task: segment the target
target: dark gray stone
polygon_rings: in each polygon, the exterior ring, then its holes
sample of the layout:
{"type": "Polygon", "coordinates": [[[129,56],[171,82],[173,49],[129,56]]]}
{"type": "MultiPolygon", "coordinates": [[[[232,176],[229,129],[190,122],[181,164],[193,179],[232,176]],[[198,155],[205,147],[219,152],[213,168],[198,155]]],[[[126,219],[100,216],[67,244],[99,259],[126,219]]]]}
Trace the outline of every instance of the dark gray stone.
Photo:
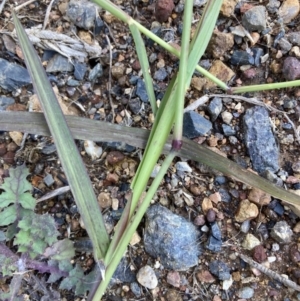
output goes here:
{"type": "Polygon", "coordinates": [[[231,61],[230,61],[232,65],[238,66],[243,65],[254,65],[255,61],[254,62],[254,57],[249,53],[245,51],[237,50],[235,50],[232,55],[231,57],[231,61]]]}
{"type": "Polygon", "coordinates": [[[281,3],[279,2],[281,1],[275,0],[270,0],[268,4],[267,3],[266,7],[269,13],[273,14],[279,11],[278,10],[278,9],[281,3]]]}
{"type": "Polygon", "coordinates": [[[218,240],[222,241],[220,240],[222,240],[222,236],[221,231],[217,223],[218,222],[214,222],[210,224],[211,228],[211,235],[218,240]]]}
{"type": "Polygon", "coordinates": [[[234,136],[236,133],[235,129],[229,125],[225,124],[222,124],[222,127],[224,135],[228,137],[229,136],[234,136]]]}
{"type": "Polygon", "coordinates": [[[4,89],[8,91],[13,91],[23,86],[27,85],[31,83],[31,79],[27,70],[23,67],[13,63],[8,62],[8,61],[1,58],[0,59],[0,86],[4,89]]]}
{"type": "Polygon", "coordinates": [[[284,103],[283,105],[285,109],[292,109],[296,107],[297,103],[298,102],[294,99],[292,99],[286,98],[288,99],[284,99],[284,103]]]}
{"type": "Polygon", "coordinates": [[[155,80],[162,81],[168,76],[168,74],[165,68],[161,68],[159,69],[155,72],[153,77],[155,80]]]}
{"type": "Polygon", "coordinates": [[[134,114],[138,114],[140,112],[141,108],[141,103],[139,99],[138,98],[134,98],[132,99],[128,102],[128,104],[130,109],[134,114]]]}
{"type": "Polygon", "coordinates": [[[137,81],[136,90],[136,94],[140,99],[140,100],[144,102],[148,102],[148,96],[145,83],[144,82],[142,79],[138,79],[137,81]]]}
{"type": "Polygon", "coordinates": [[[67,85],[71,87],[76,87],[80,85],[80,82],[77,80],[75,80],[71,78],[67,80],[67,85]]]}
{"type": "Polygon", "coordinates": [[[95,19],[97,14],[98,8],[96,5],[89,1],[82,0],[76,1],[78,0],[71,0],[69,4],[67,9],[66,14],[75,25],[81,28],[88,30],[92,27],[94,26],[95,19]]]}
{"type": "Polygon", "coordinates": [[[87,70],[87,67],[85,63],[80,63],[76,62],[74,65],[74,75],[75,79],[79,80],[80,81],[84,79],[85,74],[87,70]]]}
{"type": "Polygon", "coordinates": [[[208,112],[211,117],[211,121],[214,122],[217,118],[221,112],[223,107],[222,103],[222,99],[219,97],[214,97],[210,103],[209,104],[207,108],[208,112]]]}
{"type": "Polygon", "coordinates": [[[256,106],[247,110],[243,120],[244,124],[245,134],[245,144],[252,162],[253,169],[259,173],[263,173],[264,171],[268,169],[272,171],[277,171],[279,168],[279,150],[272,132],[267,109],[260,106],[256,106]]]}
{"type": "Polygon", "coordinates": [[[256,31],[260,32],[266,29],[266,9],[264,6],[258,5],[260,6],[255,6],[245,12],[242,18],[242,23],[245,28],[249,31],[252,32],[252,31],[256,31]]]}
{"type": "Polygon", "coordinates": [[[206,248],[207,249],[213,252],[220,252],[222,248],[222,240],[219,240],[214,237],[211,235],[210,235],[207,242],[205,246],[206,248]]]}
{"type": "Polygon", "coordinates": [[[286,36],[289,42],[293,44],[293,45],[300,46],[300,32],[290,32],[292,33],[288,33],[286,36]]]}
{"type": "Polygon", "coordinates": [[[116,283],[124,283],[122,282],[128,283],[132,283],[136,281],[136,277],[134,272],[130,269],[130,266],[127,259],[124,257],[123,257],[120,262],[115,272],[114,273],[112,278],[110,282],[110,285],[112,285],[116,283]]]}
{"type": "Polygon", "coordinates": [[[222,185],[226,183],[227,181],[226,177],[224,176],[216,176],[215,181],[214,180],[215,184],[220,185],[222,185]]]}
{"type": "Polygon", "coordinates": [[[230,279],[230,270],[228,266],[223,262],[219,260],[213,260],[209,265],[209,271],[220,280],[226,280],[230,279]]]}
{"type": "Polygon", "coordinates": [[[269,237],[269,233],[268,228],[266,224],[261,224],[257,230],[256,233],[260,236],[261,236],[263,240],[267,240],[269,237]]]}
{"type": "Polygon", "coordinates": [[[63,56],[59,54],[56,54],[49,60],[46,68],[46,72],[52,73],[55,72],[69,72],[73,71],[73,65],[69,62],[68,58],[63,56]]]}
{"type": "Polygon", "coordinates": [[[123,142],[105,142],[101,145],[105,148],[112,148],[121,151],[128,152],[128,153],[132,152],[136,150],[136,147],[129,145],[123,142]]]}
{"type": "Polygon", "coordinates": [[[261,58],[264,54],[264,52],[262,48],[255,47],[257,48],[252,48],[251,50],[254,60],[254,65],[258,67],[259,66],[261,62],[261,58]]]}
{"type": "Polygon", "coordinates": [[[196,228],[192,223],[177,215],[161,205],[154,205],[147,210],[146,217],[146,221],[144,239],[144,243],[146,252],[155,258],[159,257],[164,267],[175,270],[186,270],[193,266],[197,265],[200,252],[198,241],[199,237],[199,233],[196,228]]]}
{"type": "Polygon", "coordinates": [[[212,128],[212,123],[199,114],[193,111],[189,111],[184,114],[183,123],[183,135],[188,138],[192,139],[207,134],[212,128]]]}
{"type": "Polygon", "coordinates": [[[103,69],[101,64],[99,62],[89,73],[88,79],[92,82],[96,81],[97,78],[102,76],[103,74],[103,69]]]}
{"type": "Polygon", "coordinates": [[[290,51],[292,47],[291,43],[288,42],[285,38],[281,38],[278,43],[279,46],[283,54],[285,54],[290,51]]]}
{"type": "Polygon", "coordinates": [[[220,193],[221,197],[221,199],[222,201],[227,203],[231,201],[231,197],[228,191],[223,188],[220,188],[218,192],[220,193]]]}
{"type": "Polygon", "coordinates": [[[130,288],[132,292],[135,296],[136,298],[140,298],[142,294],[142,291],[138,283],[137,282],[133,282],[130,284],[130,288]]]}
{"type": "Polygon", "coordinates": [[[11,105],[15,103],[15,100],[13,98],[4,96],[1,96],[0,99],[0,111],[5,111],[8,106],[11,105]]]}
{"type": "Polygon", "coordinates": [[[55,182],[51,174],[48,174],[44,177],[43,182],[49,187],[55,182]]]}
{"type": "Polygon", "coordinates": [[[56,148],[55,144],[49,144],[42,148],[41,152],[46,155],[49,155],[55,152],[56,152],[56,148]]]}

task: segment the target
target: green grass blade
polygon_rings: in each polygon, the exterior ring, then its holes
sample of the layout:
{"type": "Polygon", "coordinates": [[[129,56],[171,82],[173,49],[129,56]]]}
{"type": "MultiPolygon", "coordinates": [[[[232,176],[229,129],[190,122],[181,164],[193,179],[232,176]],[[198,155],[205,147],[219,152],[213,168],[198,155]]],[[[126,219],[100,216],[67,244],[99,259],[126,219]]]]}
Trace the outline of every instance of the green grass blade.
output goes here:
{"type": "Polygon", "coordinates": [[[263,84],[259,85],[255,85],[240,87],[234,87],[230,89],[231,90],[227,92],[230,94],[234,94],[250,92],[254,92],[266,90],[270,90],[283,88],[287,88],[291,87],[300,86],[300,80],[296,80],[294,81],[290,81],[278,83],[263,84]]]}
{"type": "Polygon", "coordinates": [[[153,80],[149,72],[150,72],[150,68],[147,55],[146,49],[141,35],[140,32],[136,26],[136,24],[131,22],[132,18],[129,22],[129,27],[135,42],[137,54],[140,62],[145,82],[146,88],[151,106],[154,115],[156,115],[157,111],[156,99],[153,86],[153,80]]]}
{"type": "Polygon", "coordinates": [[[44,69],[41,64],[40,60],[14,12],[13,13],[13,18],[18,37],[25,59],[28,70],[31,76],[34,87],[39,99],[49,128],[54,140],[61,163],[68,180],[72,192],[88,233],[93,244],[94,250],[94,255],[96,259],[104,258],[109,242],[109,238],[105,228],[100,209],[85,167],[79,153],[60,107],[44,69]]]}
{"type": "Polygon", "coordinates": [[[109,280],[112,276],[124,254],[125,251],[134,233],[142,219],[145,213],[149,206],[153,196],[157,190],[163,178],[167,171],[175,156],[175,152],[170,152],[164,161],[157,175],[153,181],[149,189],[145,198],[139,207],[135,216],[131,220],[129,225],[126,229],[121,239],[117,249],[112,258],[105,258],[105,262],[108,264],[106,271],[106,277],[101,283],[92,300],[94,301],[101,300],[102,297],[109,283],[109,280]]]}
{"type": "Polygon", "coordinates": [[[175,112],[174,136],[173,145],[173,150],[179,150],[182,145],[182,139],[183,117],[183,112],[185,96],[186,88],[186,84],[189,84],[186,79],[188,62],[189,52],[189,45],[190,37],[191,25],[193,14],[193,1],[187,1],[184,8],[183,25],[183,30],[181,42],[180,62],[179,67],[178,78],[178,82],[176,94],[176,106],[177,108],[175,112]]]}
{"type": "MultiPolygon", "coordinates": [[[[129,23],[135,24],[139,31],[149,38],[153,40],[167,51],[175,56],[179,58],[180,56],[180,51],[172,46],[172,45],[167,43],[149,30],[129,16],[129,15],[124,12],[110,1],[106,0],[92,0],[104,9],[108,11],[115,16],[129,25],[129,23]]],[[[223,82],[216,77],[211,74],[205,69],[198,65],[196,68],[196,70],[213,82],[225,91],[228,90],[228,86],[223,82]]]]}

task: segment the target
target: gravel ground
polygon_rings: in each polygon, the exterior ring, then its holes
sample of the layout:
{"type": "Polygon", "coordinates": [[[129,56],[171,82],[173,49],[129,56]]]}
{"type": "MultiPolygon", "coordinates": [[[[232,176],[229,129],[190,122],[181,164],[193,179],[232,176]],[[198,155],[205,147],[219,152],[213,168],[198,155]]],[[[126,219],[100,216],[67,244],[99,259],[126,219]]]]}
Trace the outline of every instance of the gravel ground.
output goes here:
{"type": "MultiPolygon", "coordinates": [[[[279,200],[186,158],[178,158],[170,168],[153,200],[153,205],[140,225],[104,300],[281,300],[299,300],[300,268],[299,217],[279,200]],[[287,278],[291,280],[293,288],[288,287],[287,278]]],[[[62,99],[62,109],[67,114],[129,126],[151,129],[154,120],[132,37],[124,24],[108,13],[100,9],[98,14],[92,2],[78,1],[54,1],[46,25],[47,35],[35,45],[51,81],[62,99]],[[63,56],[47,47],[60,33],[73,38],[63,56]]],[[[300,193],[300,155],[298,144],[299,105],[300,89],[293,88],[245,94],[242,99],[228,95],[196,73],[186,96],[186,111],[184,117],[184,135],[270,180],[277,185],[300,193]],[[282,114],[248,102],[254,98],[289,115],[282,114]],[[205,95],[209,95],[203,103],[191,109],[190,105],[205,95]]],[[[252,2],[225,0],[212,38],[200,65],[225,81],[232,87],[294,80],[300,78],[300,51],[299,0],[252,2]]],[[[125,205],[127,192],[143,151],[126,144],[76,141],[86,165],[106,221],[107,229],[111,233],[125,205]],[[89,151],[95,149],[93,158],[89,151]]],[[[25,163],[30,170],[34,196],[38,198],[67,184],[51,137],[27,135],[23,151],[17,153],[24,135],[18,132],[0,132],[1,177],[3,181],[9,167],[25,163]]],[[[1,24],[0,87],[0,110],[21,111],[41,111],[37,101],[31,97],[34,92],[25,69],[22,54],[14,39],[10,8],[25,2],[8,0],[2,12],[1,24]]],[[[129,1],[115,0],[116,4],[165,41],[179,46],[184,1],[162,0],[129,1]]],[[[95,266],[84,227],[71,194],[67,192],[49,200],[38,203],[38,213],[49,213],[54,216],[62,237],[68,236],[75,241],[77,252],[73,262],[79,263],[87,273],[95,266]]],[[[170,80],[178,69],[178,60],[167,53],[152,41],[144,37],[150,63],[157,100],[161,100],[170,80]]],[[[46,281],[48,276],[31,273],[24,277],[21,292],[25,300],[85,300],[69,291],[59,291],[57,282],[52,288],[46,281]]],[[[35,1],[22,7],[18,13],[24,27],[31,28],[29,35],[36,36],[41,32],[33,27],[43,25],[50,1],[35,1]]],[[[204,1],[195,0],[192,36],[202,13],[204,1]]],[[[10,278],[1,277],[0,288],[7,291],[10,278]]],[[[160,167],[160,160],[152,174],[153,179],[160,167]]],[[[66,41],[66,37],[61,37],[57,47],[66,41]]]]}

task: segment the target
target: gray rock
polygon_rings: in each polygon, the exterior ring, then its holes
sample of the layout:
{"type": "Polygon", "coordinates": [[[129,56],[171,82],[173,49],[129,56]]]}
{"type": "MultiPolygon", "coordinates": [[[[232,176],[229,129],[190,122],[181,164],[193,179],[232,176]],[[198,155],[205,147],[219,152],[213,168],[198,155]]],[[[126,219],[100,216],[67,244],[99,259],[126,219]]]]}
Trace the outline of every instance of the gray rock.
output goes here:
{"type": "Polygon", "coordinates": [[[266,29],[266,9],[264,6],[258,5],[260,6],[255,6],[252,8],[246,11],[242,18],[242,23],[245,28],[249,31],[252,32],[252,31],[256,31],[260,32],[266,29]]]}
{"type": "Polygon", "coordinates": [[[89,76],[88,77],[89,81],[93,82],[96,81],[97,78],[102,76],[103,74],[103,69],[101,64],[99,63],[95,65],[93,69],[89,72],[89,76]]]}
{"type": "Polygon", "coordinates": [[[219,260],[213,260],[209,265],[209,271],[220,280],[226,280],[230,279],[230,270],[228,266],[223,262],[219,260]]]}
{"type": "Polygon", "coordinates": [[[92,27],[94,26],[95,19],[97,14],[98,8],[96,5],[89,1],[81,0],[71,0],[69,4],[67,9],[66,14],[75,25],[81,28],[88,30],[92,27]]]}
{"type": "Polygon", "coordinates": [[[280,5],[280,1],[276,0],[270,0],[268,4],[267,3],[266,7],[269,13],[273,14],[274,13],[278,12],[278,9],[280,5]]]}
{"type": "Polygon", "coordinates": [[[101,144],[104,148],[109,147],[107,148],[112,148],[120,151],[124,151],[129,153],[135,151],[136,149],[135,147],[130,145],[123,142],[105,142],[101,144]]]}
{"type": "Polygon", "coordinates": [[[254,65],[255,61],[254,62],[254,57],[249,53],[245,51],[239,50],[235,50],[232,55],[230,63],[235,66],[246,65],[254,65]]]}
{"type": "Polygon", "coordinates": [[[205,246],[206,248],[207,249],[213,252],[217,252],[216,253],[221,251],[222,247],[222,240],[219,240],[214,237],[211,235],[210,235],[207,242],[205,246]]]}
{"type": "Polygon", "coordinates": [[[211,121],[214,122],[217,118],[221,112],[222,110],[223,105],[222,104],[222,99],[219,97],[214,97],[210,103],[207,108],[208,112],[209,113],[211,117],[211,121]]]}
{"type": "Polygon", "coordinates": [[[134,272],[130,269],[130,266],[127,259],[124,257],[123,257],[118,265],[118,266],[115,272],[114,273],[109,285],[111,286],[117,283],[124,282],[131,283],[136,281],[136,277],[134,272]]]}
{"type": "Polygon", "coordinates": [[[165,68],[161,68],[159,69],[155,72],[153,77],[155,80],[162,81],[166,78],[168,74],[165,68]]]}
{"type": "Polygon", "coordinates": [[[130,288],[132,292],[135,296],[136,298],[140,298],[142,294],[142,291],[138,283],[137,282],[133,282],[130,284],[130,288]]]}
{"type": "Polygon", "coordinates": [[[74,65],[74,75],[75,79],[79,80],[80,81],[84,79],[85,74],[87,70],[87,65],[84,63],[80,63],[76,62],[74,65]]]}
{"type": "Polygon", "coordinates": [[[246,233],[248,233],[250,229],[250,220],[247,220],[242,223],[240,228],[241,232],[246,233]]]}
{"type": "Polygon", "coordinates": [[[279,46],[283,54],[285,54],[289,52],[291,50],[292,46],[290,42],[284,38],[281,38],[278,43],[279,46]]]}
{"type": "Polygon", "coordinates": [[[178,161],[175,165],[177,171],[186,172],[190,172],[194,171],[192,169],[187,162],[184,162],[178,161]]]}
{"type": "Polygon", "coordinates": [[[237,296],[240,298],[244,299],[248,299],[252,298],[254,294],[254,290],[250,287],[244,287],[242,288],[237,291],[237,296]]]}
{"type": "Polygon", "coordinates": [[[288,33],[286,36],[289,42],[293,44],[293,45],[300,46],[300,32],[290,32],[292,33],[288,33]]]}
{"type": "Polygon", "coordinates": [[[141,108],[141,103],[139,99],[137,98],[132,98],[134,99],[130,99],[128,103],[130,109],[134,114],[138,114],[140,112],[141,108]]]}
{"type": "Polygon", "coordinates": [[[217,240],[221,240],[222,238],[221,230],[220,229],[217,223],[218,222],[215,222],[211,223],[211,232],[212,236],[216,238],[217,240]]]}
{"type": "Polygon", "coordinates": [[[11,105],[15,103],[15,100],[13,98],[4,96],[1,96],[0,99],[0,111],[5,111],[8,106],[11,105]]]}
{"type": "Polygon", "coordinates": [[[55,182],[51,174],[48,174],[44,177],[43,182],[49,187],[55,182]]]}
{"type": "Polygon", "coordinates": [[[176,270],[186,270],[198,263],[198,257],[201,253],[199,247],[198,241],[199,237],[199,233],[196,228],[192,223],[173,213],[171,211],[160,205],[154,205],[147,210],[144,240],[145,249],[147,253],[154,257],[159,257],[161,262],[166,268],[176,270]]]}
{"type": "Polygon", "coordinates": [[[291,242],[293,232],[290,228],[286,221],[280,221],[275,224],[272,230],[270,236],[274,239],[279,243],[287,243],[291,242]]]}
{"type": "Polygon", "coordinates": [[[46,146],[42,148],[41,152],[46,155],[49,155],[55,152],[56,152],[56,147],[54,143],[52,144],[46,145],[46,146]]]}
{"type": "Polygon", "coordinates": [[[199,114],[193,111],[189,111],[184,114],[183,123],[183,135],[188,138],[192,139],[207,134],[212,128],[212,123],[199,114]]]}
{"type": "Polygon", "coordinates": [[[13,63],[8,62],[8,61],[1,58],[0,59],[0,86],[4,89],[8,91],[13,91],[23,86],[27,85],[31,83],[31,79],[27,70],[23,67],[13,63]]]}
{"type": "Polygon", "coordinates": [[[57,72],[69,72],[73,71],[73,65],[69,62],[68,58],[65,57],[59,54],[56,54],[49,60],[46,68],[46,72],[52,73],[57,72]]]}
{"type": "Polygon", "coordinates": [[[272,171],[277,171],[279,168],[279,150],[272,132],[267,109],[260,106],[256,106],[247,110],[243,120],[244,124],[245,132],[245,144],[252,162],[253,169],[259,173],[263,173],[264,171],[268,169],[272,171]]]}
{"type": "Polygon", "coordinates": [[[144,102],[148,102],[148,96],[145,84],[143,80],[142,79],[138,79],[137,81],[136,90],[136,94],[140,99],[140,100],[144,102]]]}
{"type": "Polygon", "coordinates": [[[235,129],[231,126],[226,124],[222,124],[222,127],[224,135],[228,137],[229,136],[234,136],[236,133],[235,129]]]}

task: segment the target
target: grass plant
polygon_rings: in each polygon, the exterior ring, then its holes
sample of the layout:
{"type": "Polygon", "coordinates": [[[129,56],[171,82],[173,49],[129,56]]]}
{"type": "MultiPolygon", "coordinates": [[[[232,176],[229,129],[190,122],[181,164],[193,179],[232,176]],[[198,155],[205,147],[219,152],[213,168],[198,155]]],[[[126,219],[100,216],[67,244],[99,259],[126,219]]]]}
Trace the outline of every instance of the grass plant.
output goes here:
{"type": "MultiPolygon", "coordinates": [[[[27,67],[32,77],[33,84],[42,105],[47,124],[56,144],[57,150],[76,202],[88,233],[93,243],[95,260],[100,262],[104,268],[103,273],[105,277],[99,280],[89,294],[88,300],[96,301],[101,299],[111,278],[123,255],[133,234],[147,209],[151,200],[168,168],[176,155],[180,154],[191,159],[200,161],[222,172],[248,184],[259,188],[297,207],[299,203],[299,197],[283,190],[265,180],[242,169],[232,162],[215,154],[201,146],[196,145],[192,142],[182,138],[182,124],[184,97],[195,70],[198,71],[224,90],[239,93],[287,87],[295,85],[299,85],[300,81],[261,85],[246,87],[231,88],[197,64],[207,47],[223,0],[209,0],[205,8],[192,41],[190,43],[190,31],[192,20],[192,11],[193,1],[186,1],[183,24],[183,35],[181,41],[181,50],[176,49],[155,35],[108,0],[93,1],[127,24],[133,36],[146,85],[155,120],[150,134],[139,129],[126,129],[118,125],[103,124],[106,133],[99,137],[99,130],[88,139],[106,141],[111,140],[104,135],[110,135],[111,139],[124,141],[124,133],[134,134],[137,141],[145,147],[144,155],[131,185],[131,195],[112,240],[110,241],[104,227],[103,219],[91,184],[73,139],[83,136],[77,123],[70,124],[77,118],[64,117],[42,66],[20,23],[14,13],[13,16],[18,36],[24,55],[27,67]],[[157,108],[146,49],[143,43],[142,34],[153,40],[167,51],[180,58],[179,71],[170,82],[159,108],[157,108]],[[148,180],[153,169],[163,152],[166,156],[157,177],[147,189],[148,180]],[[147,193],[142,203],[138,205],[142,194],[146,189],[147,193]],[[171,139],[170,135],[172,128],[174,132],[171,139]]],[[[42,118],[38,117],[40,123],[36,127],[43,123],[43,130],[49,133],[42,118]]],[[[9,130],[16,129],[17,124],[9,124],[9,130]]],[[[32,128],[27,131],[32,132],[42,130],[41,128],[32,128]]],[[[5,125],[0,122],[1,130],[5,130],[5,125]]],[[[9,116],[5,111],[0,116],[9,116]]],[[[85,123],[90,133],[92,129],[85,123]]],[[[86,122],[92,121],[81,121],[80,126],[86,122]]]]}

